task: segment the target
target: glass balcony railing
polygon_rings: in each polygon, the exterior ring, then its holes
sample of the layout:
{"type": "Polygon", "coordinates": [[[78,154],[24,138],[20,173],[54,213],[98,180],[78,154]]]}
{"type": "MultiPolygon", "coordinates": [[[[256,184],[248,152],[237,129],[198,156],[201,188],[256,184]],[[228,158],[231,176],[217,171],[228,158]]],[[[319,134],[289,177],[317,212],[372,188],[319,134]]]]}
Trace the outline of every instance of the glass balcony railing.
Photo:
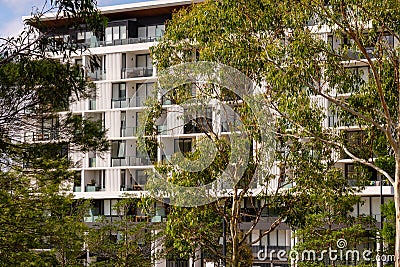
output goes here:
{"type": "Polygon", "coordinates": [[[79,185],[74,185],[73,190],[73,192],[81,192],[81,186],[79,185]]]}
{"type": "Polygon", "coordinates": [[[161,155],[161,163],[164,164],[168,164],[170,163],[172,159],[172,155],[161,155]]]}
{"type": "Polygon", "coordinates": [[[221,132],[227,132],[238,131],[239,129],[239,125],[240,125],[239,121],[223,121],[225,122],[221,122],[221,132]]]}
{"type": "Polygon", "coordinates": [[[152,164],[151,160],[147,158],[143,158],[131,156],[127,156],[124,158],[112,158],[111,162],[112,166],[112,167],[129,166],[143,166],[152,165],[152,164]]]}
{"type": "Polygon", "coordinates": [[[168,133],[167,125],[157,125],[157,128],[158,134],[163,135],[167,135],[168,133]]]}
{"type": "Polygon", "coordinates": [[[145,102],[147,98],[148,97],[135,96],[137,97],[128,98],[112,99],[112,108],[122,108],[137,107],[141,107],[145,106],[145,102]]]}
{"type": "Polygon", "coordinates": [[[96,70],[92,72],[87,72],[87,77],[94,81],[104,80],[106,75],[104,71],[102,70],[96,70]]]}
{"type": "Polygon", "coordinates": [[[128,127],[124,128],[119,129],[121,130],[120,133],[120,137],[132,137],[136,135],[137,131],[137,127],[128,127]]]}
{"type": "Polygon", "coordinates": [[[141,184],[136,183],[136,180],[134,184],[129,184],[121,185],[120,190],[121,191],[140,191],[144,190],[144,187],[147,182],[147,177],[143,178],[141,178],[141,184]]]}
{"type": "Polygon", "coordinates": [[[121,99],[112,99],[112,108],[125,108],[130,107],[130,99],[128,98],[123,98],[121,99]]]}
{"type": "Polygon", "coordinates": [[[145,77],[149,77],[153,76],[153,67],[137,67],[133,68],[125,68],[121,69],[121,78],[124,79],[132,78],[145,77]]]}
{"type": "Polygon", "coordinates": [[[133,44],[150,42],[154,42],[160,40],[162,36],[153,36],[149,37],[140,37],[123,39],[119,39],[107,41],[99,41],[94,38],[83,43],[78,44],[79,47],[86,48],[92,48],[108,46],[113,46],[122,45],[133,44]]]}
{"type": "Polygon", "coordinates": [[[97,208],[90,208],[88,212],[84,217],[84,222],[96,222],[99,218],[99,209],[97,208]]]}

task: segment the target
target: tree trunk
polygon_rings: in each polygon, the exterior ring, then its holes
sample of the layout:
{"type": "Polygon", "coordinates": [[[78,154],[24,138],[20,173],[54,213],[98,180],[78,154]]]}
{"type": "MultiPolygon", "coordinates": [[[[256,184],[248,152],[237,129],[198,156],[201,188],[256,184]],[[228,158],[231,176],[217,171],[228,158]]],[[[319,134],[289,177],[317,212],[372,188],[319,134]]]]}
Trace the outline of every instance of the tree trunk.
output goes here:
{"type": "Polygon", "coordinates": [[[232,241],[232,249],[231,266],[234,267],[239,267],[240,260],[239,255],[239,238],[240,238],[238,225],[239,225],[240,208],[240,204],[238,199],[237,198],[237,190],[235,187],[234,192],[232,204],[232,210],[230,224],[230,229],[232,241]]]}
{"type": "Polygon", "coordinates": [[[396,157],[396,163],[394,191],[394,197],[396,216],[396,228],[395,249],[395,267],[400,267],[400,158],[396,157]]]}

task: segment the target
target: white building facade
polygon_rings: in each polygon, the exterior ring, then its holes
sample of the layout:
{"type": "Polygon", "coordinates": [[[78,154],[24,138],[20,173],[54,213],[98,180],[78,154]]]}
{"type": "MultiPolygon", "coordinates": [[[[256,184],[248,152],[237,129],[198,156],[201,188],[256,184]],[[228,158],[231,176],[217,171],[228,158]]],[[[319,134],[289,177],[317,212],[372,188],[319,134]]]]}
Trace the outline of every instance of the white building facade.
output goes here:
{"type": "MultiPolygon", "coordinates": [[[[183,127],[175,127],[180,116],[168,116],[159,127],[165,147],[159,148],[154,154],[154,158],[150,158],[139,150],[136,134],[140,123],[140,114],[144,111],[146,98],[152,96],[157,78],[157,71],[150,56],[150,48],[163,36],[166,20],[171,19],[173,10],[192,4],[192,1],[178,0],[158,0],[154,1],[104,7],[99,10],[109,19],[103,38],[99,39],[90,32],[71,32],[67,29],[60,29],[59,35],[68,35],[89,48],[84,53],[73,58],[74,62],[85,67],[96,86],[96,91],[91,98],[77,101],[69,107],[72,112],[86,118],[102,121],[111,144],[110,151],[101,155],[93,152],[85,154],[71,153],[70,157],[77,164],[75,170],[77,174],[73,186],[73,190],[76,198],[92,199],[94,207],[85,219],[88,224],[93,223],[100,215],[112,220],[118,216],[113,207],[126,193],[140,198],[147,180],[146,171],[153,168],[152,162],[165,160],[178,150],[192,149],[192,142],[199,134],[191,132],[186,133],[183,127]],[[90,71],[88,55],[97,55],[100,60],[100,68],[90,71]]],[[[276,258],[261,260],[257,259],[257,253],[266,246],[270,249],[281,249],[288,250],[295,242],[291,236],[291,231],[284,223],[251,247],[256,260],[253,266],[266,267],[287,266],[287,262],[280,261],[276,258]]],[[[374,216],[380,224],[380,205],[393,197],[393,187],[382,183],[379,176],[375,177],[362,193],[363,204],[356,207],[354,211],[355,215],[365,214],[374,216]]],[[[155,217],[149,218],[144,214],[136,214],[136,221],[148,220],[155,222],[163,221],[166,216],[164,203],[157,203],[159,212],[155,217]]],[[[328,110],[329,102],[325,99],[315,97],[316,102],[326,108],[327,116],[324,126],[332,127],[338,123],[337,118],[328,110]]],[[[355,173],[353,160],[343,157],[337,160],[337,166],[343,168],[346,176],[355,173]]],[[[273,220],[267,213],[255,229],[249,241],[257,239],[261,231],[269,226],[273,220]]],[[[189,262],[176,262],[162,261],[155,264],[159,267],[189,266],[189,262]]],[[[333,46],[340,42],[328,33],[321,33],[328,42],[332,42],[333,46]]],[[[350,134],[359,130],[356,126],[352,127],[344,126],[350,134]]],[[[193,266],[212,266],[199,260],[193,266]]],[[[249,228],[250,222],[242,222],[243,229],[249,228]]],[[[366,68],[354,62],[354,69],[366,68]]],[[[244,201],[242,208],[250,208],[249,204],[244,201]]],[[[167,108],[172,103],[163,103],[167,108]]]]}

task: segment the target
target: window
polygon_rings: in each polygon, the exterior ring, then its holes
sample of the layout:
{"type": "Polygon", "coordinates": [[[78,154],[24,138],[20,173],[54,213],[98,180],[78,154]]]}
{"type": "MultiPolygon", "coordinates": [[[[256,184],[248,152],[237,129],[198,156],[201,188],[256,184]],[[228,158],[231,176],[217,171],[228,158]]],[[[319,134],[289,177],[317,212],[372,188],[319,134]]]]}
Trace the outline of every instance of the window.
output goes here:
{"type": "Polygon", "coordinates": [[[136,183],[139,185],[145,185],[147,182],[147,175],[145,170],[136,170],[136,183]]]}
{"type": "Polygon", "coordinates": [[[105,33],[105,37],[106,43],[112,43],[112,38],[113,40],[112,35],[112,29],[111,27],[107,27],[105,33]]]}
{"type": "Polygon", "coordinates": [[[183,138],[181,139],[175,139],[174,142],[174,152],[176,153],[180,151],[183,155],[184,154],[192,152],[192,139],[190,138],[183,138]]]}
{"type": "Polygon", "coordinates": [[[126,111],[121,111],[120,118],[120,136],[122,137],[126,136],[126,132],[125,134],[126,128],[126,111]]]}
{"type": "Polygon", "coordinates": [[[119,29],[119,33],[120,39],[125,39],[128,37],[126,36],[127,30],[125,25],[122,26],[120,26],[119,29]]]}
{"type": "Polygon", "coordinates": [[[122,62],[121,66],[122,64],[122,69],[126,69],[127,62],[126,58],[127,60],[126,53],[122,53],[122,62]]]}
{"type": "Polygon", "coordinates": [[[85,33],[83,32],[78,32],[77,35],[77,40],[80,41],[84,40],[85,38],[85,33]]]}
{"type": "Polygon", "coordinates": [[[369,67],[365,66],[361,66],[357,67],[351,67],[345,68],[346,71],[348,76],[343,81],[343,88],[338,88],[338,93],[350,93],[358,91],[360,87],[368,81],[369,73],[369,67]]]}
{"type": "Polygon", "coordinates": [[[151,96],[153,91],[154,85],[154,83],[141,83],[136,85],[136,105],[137,107],[144,106],[144,102],[146,101],[147,97],[151,96]]]}
{"type": "Polygon", "coordinates": [[[184,133],[187,134],[194,133],[211,132],[212,130],[212,109],[208,107],[207,108],[195,107],[193,108],[195,109],[185,109],[184,114],[185,114],[185,118],[184,133]]]}
{"type": "Polygon", "coordinates": [[[78,32],[76,36],[77,41],[81,43],[83,42],[88,43],[91,41],[93,34],[93,32],[89,31],[85,32],[78,32]]]}
{"type": "Polygon", "coordinates": [[[152,68],[152,60],[150,56],[150,54],[144,54],[142,55],[137,55],[136,58],[136,67],[151,68],[152,68]]]}
{"type": "Polygon", "coordinates": [[[160,24],[158,25],[154,25],[142,26],[138,27],[138,37],[141,38],[150,38],[150,39],[154,38],[158,38],[163,36],[165,31],[165,26],[164,24],[160,24]]]}
{"type": "Polygon", "coordinates": [[[54,140],[58,138],[58,135],[59,121],[58,117],[53,117],[51,118],[43,118],[41,122],[40,128],[36,135],[35,137],[34,135],[34,139],[39,141],[50,140],[54,140]]]}
{"type": "Polygon", "coordinates": [[[111,152],[111,157],[114,159],[120,159],[125,158],[125,141],[112,141],[111,152]]]}
{"type": "Polygon", "coordinates": [[[105,39],[107,44],[111,44],[116,40],[125,40],[127,37],[127,30],[126,25],[116,25],[118,26],[107,27],[105,33],[105,39]]]}
{"type": "Polygon", "coordinates": [[[113,32],[113,40],[119,40],[120,34],[119,26],[115,26],[112,28],[113,32]]]}
{"type": "Polygon", "coordinates": [[[112,84],[112,107],[115,108],[119,108],[126,107],[127,103],[126,102],[126,84],[124,83],[114,83],[116,84],[112,84]]]}
{"type": "Polygon", "coordinates": [[[345,164],[345,177],[347,178],[351,178],[355,175],[353,174],[356,174],[354,166],[354,164],[345,164]]]}
{"type": "Polygon", "coordinates": [[[121,169],[120,176],[120,180],[121,188],[125,188],[126,186],[126,171],[124,168],[122,171],[121,169]]]}

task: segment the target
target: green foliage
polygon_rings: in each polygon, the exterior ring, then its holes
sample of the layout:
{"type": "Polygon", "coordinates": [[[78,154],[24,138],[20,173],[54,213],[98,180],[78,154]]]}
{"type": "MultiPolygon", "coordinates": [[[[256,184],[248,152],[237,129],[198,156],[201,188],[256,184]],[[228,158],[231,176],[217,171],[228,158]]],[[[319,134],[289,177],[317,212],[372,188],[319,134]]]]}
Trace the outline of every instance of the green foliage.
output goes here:
{"type": "Polygon", "coordinates": [[[385,218],[385,219],[383,223],[382,233],[381,233],[383,238],[387,245],[385,253],[389,255],[390,253],[394,253],[394,247],[396,236],[396,228],[395,224],[396,216],[395,205],[394,201],[389,201],[389,202],[381,206],[382,213],[382,217],[385,218]]]}
{"type": "Polygon", "coordinates": [[[0,236],[1,241],[0,250],[0,266],[26,266],[32,264],[43,266],[53,266],[55,260],[59,265],[64,266],[77,264],[76,258],[80,255],[83,244],[83,232],[88,228],[83,222],[83,211],[85,207],[84,203],[78,205],[72,196],[60,191],[60,182],[69,180],[72,174],[67,170],[68,164],[62,161],[54,160],[47,160],[37,171],[29,170],[12,170],[0,173],[0,205],[2,212],[0,216],[1,227],[0,236]],[[40,252],[40,250],[50,248],[49,252],[40,252]]]}
{"type": "MultiPolygon", "coordinates": [[[[377,2],[373,1],[328,1],[330,5],[325,5],[325,1],[261,1],[224,0],[220,1],[206,1],[178,11],[169,22],[164,39],[152,49],[153,59],[160,70],[185,62],[208,61],[226,64],[241,71],[257,83],[265,86],[265,98],[269,100],[277,115],[277,131],[278,145],[275,157],[281,171],[279,177],[279,189],[276,194],[260,196],[266,203],[265,208],[271,208],[290,225],[300,230],[301,236],[308,237],[303,246],[323,246],[342,236],[348,236],[352,245],[362,242],[366,234],[362,228],[355,226],[357,222],[370,224],[369,218],[355,218],[348,215],[360,199],[354,196],[357,190],[350,187],[336,161],[341,158],[351,158],[358,162],[355,178],[358,185],[366,185],[372,177],[364,163],[369,162],[369,166],[382,173],[381,168],[393,177],[395,166],[394,156],[395,148],[387,139],[393,136],[397,145],[399,133],[397,125],[398,117],[398,50],[390,48],[382,37],[389,32],[398,33],[399,3],[392,1],[377,2]],[[316,36],[310,27],[305,27],[311,18],[326,24],[332,32],[332,38],[340,39],[337,47],[316,36]],[[349,70],[356,62],[367,67],[366,73],[349,70]],[[345,225],[342,229],[325,229],[327,225],[345,225]],[[360,132],[347,133],[357,128],[360,132]],[[364,74],[370,78],[365,81],[364,74]],[[325,125],[329,121],[329,129],[325,125]]],[[[205,173],[186,173],[169,166],[158,166],[159,170],[169,174],[169,179],[175,183],[187,186],[194,186],[199,179],[212,180],[218,169],[218,164],[211,176],[205,173]]],[[[259,135],[248,109],[245,104],[237,110],[250,136],[259,141],[259,135]]],[[[178,90],[169,96],[175,104],[187,100],[187,95],[178,90]]],[[[191,254],[189,243],[176,241],[185,253],[191,254]]],[[[260,184],[267,188],[273,176],[269,174],[260,184]]],[[[251,163],[255,166],[260,165],[256,157],[251,163]]],[[[315,25],[314,29],[323,30],[322,26],[315,25]]],[[[172,227],[179,216],[170,221],[172,227]]],[[[187,158],[195,157],[195,152],[187,158]]]]}
{"type": "Polygon", "coordinates": [[[135,222],[135,210],[142,207],[140,199],[134,198],[124,198],[114,207],[116,212],[120,215],[119,220],[111,221],[104,218],[100,219],[89,232],[87,240],[89,251],[97,256],[97,262],[92,264],[94,266],[139,266],[148,267],[153,266],[151,260],[151,244],[158,236],[155,231],[157,227],[147,222],[135,222]]]}
{"type": "MultiPolygon", "coordinates": [[[[100,124],[68,114],[64,117],[56,112],[67,110],[70,103],[78,99],[87,97],[94,86],[86,80],[82,68],[69,62],[69,57],[79,49],[76,45],[54,38],[53,27],[39,20],[46,14],[38,12],[27,21],[25,30],[18,36],[6,38],[0,48],[0,207],[0,266],[79,266],[84,241],[83,234],[88,228],[83,222],[83,215],[89,205],[84,201],[74,200],[68,187],[73,178],[73,173],[68,170],[72,166],[67,153],[75,149],[83,151],[93,150],[104,151],[109,146],[104,137],[105,133],[100,124]],[[53,55],[47,52],[55,52],[64,59],[65,63],[49,58],[53,55]]],[[[84,1],[52,0],[47,4],[51,11],[56,11],[57,16],[62,15],[68,17],[70,22],[76,26],[88,23],[88,29],[98,29],[102,27],[104,20],[99,14],[93,1],[84,1]]]]}

